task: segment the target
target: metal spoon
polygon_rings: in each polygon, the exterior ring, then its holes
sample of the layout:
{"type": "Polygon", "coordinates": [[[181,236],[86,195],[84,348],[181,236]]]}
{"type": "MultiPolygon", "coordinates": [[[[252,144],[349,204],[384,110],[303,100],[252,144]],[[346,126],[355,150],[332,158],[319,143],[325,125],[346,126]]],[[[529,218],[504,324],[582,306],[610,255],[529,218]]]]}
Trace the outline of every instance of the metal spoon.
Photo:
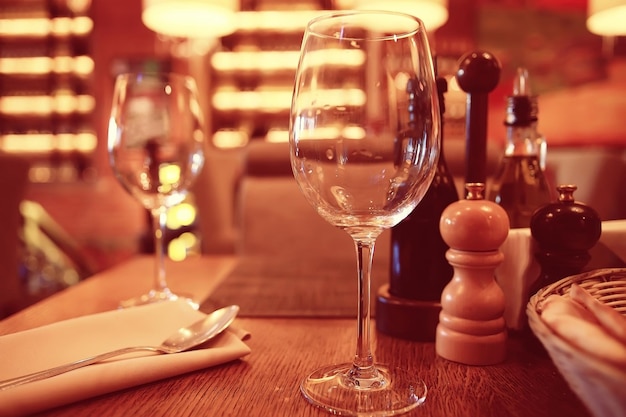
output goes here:
{"type": "Polygon", "coordinates": [[[180,328],[158,346],[139,346],[123,348],[86,358],[45,370],[6,380],[0,382],[0,391],[28,383],[44,379],[118,356],[138,351],[149,351],[165,353],[178,353],[195,347],[213,338],[230,326],[239,311],[239,306],[233,305],[216,310],[201,320],[187,327],[180,328]]]}

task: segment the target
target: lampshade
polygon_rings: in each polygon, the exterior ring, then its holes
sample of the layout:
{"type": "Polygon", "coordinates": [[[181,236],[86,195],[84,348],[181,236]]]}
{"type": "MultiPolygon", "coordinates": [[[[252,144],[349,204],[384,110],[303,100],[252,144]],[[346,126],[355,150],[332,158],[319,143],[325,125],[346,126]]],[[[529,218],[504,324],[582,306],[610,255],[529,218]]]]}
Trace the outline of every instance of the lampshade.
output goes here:
{"type": "Polygon", "coordinates": [[[589,31],[596,34],[604,36],[617,36],[626,34],[626,0],[589,0],[588,5],[588,15],[586,24],[589,31]]]}
{"type": "Polygon", "coordinates": [[[215,38],[227,35],[235,31],[236,27],[235,17],[238,6],[237,0],[143,0],[142,22],[150,29],[160,34],[176,37],[195,38],[215,38]]]}
{"type": "Polygon", "coordinates": [[[448,18],[448,0],[354,0],[353,9],[370,10],[380,10],[400,12],[410,14],[422,20],[425,26],[428,31],[433,31],[445,24],[448,18]]]}

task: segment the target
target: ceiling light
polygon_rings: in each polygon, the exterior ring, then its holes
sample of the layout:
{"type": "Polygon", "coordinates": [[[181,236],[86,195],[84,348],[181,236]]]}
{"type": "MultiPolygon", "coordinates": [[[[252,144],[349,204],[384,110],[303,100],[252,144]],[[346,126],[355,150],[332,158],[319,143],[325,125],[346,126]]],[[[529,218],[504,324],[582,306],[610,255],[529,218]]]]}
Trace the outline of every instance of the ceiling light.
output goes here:
{"type": "Polygon", "coordinates": [[[592,33],[604,36],[617,36],[626,34],[626,0],[589,0],[588,5],[587,29],[592,33]]]}
{"type": "Polygon", "coordinates": [[[235,13],[238,7],[237,0],[143,0],[142,22],[150,29],[159,34],[175,37],[192,38],[218,38],[234,32],[236,28],[235,13]]]}
{"type": "Polygon", "coordinates": [[[448,0],[338,0],[338,6],[343,9],[378,10],[400,12],[406,13],[414,16],[422,20],[428,32],[433,31],[445,24],[448,19],[448,0]]]}

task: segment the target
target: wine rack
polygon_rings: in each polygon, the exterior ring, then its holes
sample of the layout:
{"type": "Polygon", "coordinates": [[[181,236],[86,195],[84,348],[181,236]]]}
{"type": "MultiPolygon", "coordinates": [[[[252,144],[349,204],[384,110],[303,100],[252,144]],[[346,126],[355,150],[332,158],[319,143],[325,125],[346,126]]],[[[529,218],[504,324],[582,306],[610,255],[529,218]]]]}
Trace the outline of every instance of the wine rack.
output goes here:
{"type": "Polygon", "coordinates": [[[95,102],[91,87],[94,62],[90,53],[93,21],[89,15],[90,0],[1,0],[0,5],[0,151],[26,158],[30,164],[30,180],[36,182],[73,181],[86,178],[90,171],[90,162],[97,143],[92,120],[95,102]]]}

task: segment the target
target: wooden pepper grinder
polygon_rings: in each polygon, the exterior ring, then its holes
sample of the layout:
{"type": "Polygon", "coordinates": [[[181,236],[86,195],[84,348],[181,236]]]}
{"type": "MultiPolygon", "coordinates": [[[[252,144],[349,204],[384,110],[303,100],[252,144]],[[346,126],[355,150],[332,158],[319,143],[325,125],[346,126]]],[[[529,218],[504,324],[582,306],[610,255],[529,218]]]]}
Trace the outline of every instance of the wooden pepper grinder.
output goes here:
{"type": "Polygon", "coordinates": [[[509,219],[504,209],[495,203],[484,199],[485,183],[471,183],[466,185],[467,197],[447,207],[441,217],[440,228],[443,239],[451,247],[445,256],[454,269],[454,276],[442,293],[441,303],[442,307],[436,333],[436,353],[445,359],[469,365],[488,365],[498,363],[505,359],[507,334],[504,316],[505,300],[504,293],[495,280],[494,270],[501,263],[504,256],[499,248],[506,238],[509,230],[509,219]]]}
{"type": "Polygon", "coordinates": [[[574,193],[578,186],[572,185],[561,185],[556,188],[559,194],[558,201],[541,207],[534,212],[530,222],[531,233],[538,245],[535,256],[541,267],[541,273],[536,282],[531,286],[529,296],[533,295],[540,289],[563,278],[580,273],[591,259],[589,251],[599,241],[602,226],[600,217],[594,209],[580,202],[575,202],[574,193]]]}
{"type": "Polygon", "coordinates": [[[468,94],[466,114],[466,168],[465,183],[486,183],[487,141],[488,95],[499,83],[501,68],[499,61],[491,53],[483,51],[477,51],[466,54],[460,59],[456,79],[460,88],[468,94]]]}

